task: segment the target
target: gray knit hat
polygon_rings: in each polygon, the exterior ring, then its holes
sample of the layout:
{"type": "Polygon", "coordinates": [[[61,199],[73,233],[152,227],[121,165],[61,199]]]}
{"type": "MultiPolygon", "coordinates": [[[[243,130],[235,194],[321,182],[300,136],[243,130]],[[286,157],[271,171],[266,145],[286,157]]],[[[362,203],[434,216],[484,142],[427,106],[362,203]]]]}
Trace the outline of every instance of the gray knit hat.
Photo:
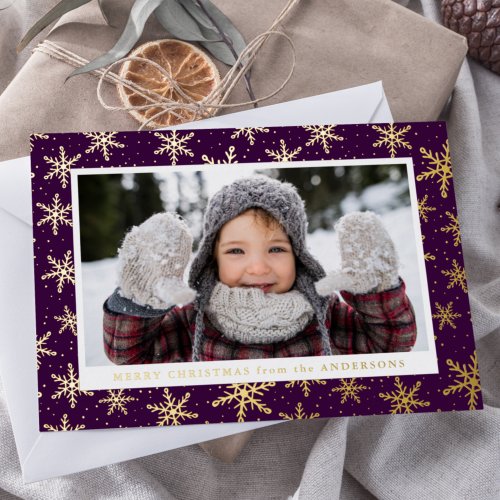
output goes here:
{"type": "Polygon", "coordinates": [[[292,184],[275,180],[263,175],[256,175],[251,177],[243,178],[223,187],[211,198],[205,213],[202,237],[197,254],[193,261],[189,276],[189,285],[197,291],[196,305],[197,311],[195,335],[193,350],[193,361],[198,361],[204,323],[203,314],[218,278],[214,254],[214,247],[217,235],[224,224],[251,208],[261,208],[277,220],[289,237],[296,257],[296,280],[293,288],[301,292],[312,305],[322,333],[324,355],[332,355],[329,339],[329,334],[325,324],[326,310],[328,299],[320,296],[316,291],[314,283],[325,276],[325,272],[321,265],[306,248],[307,219],[303,201],[292,184]]]}

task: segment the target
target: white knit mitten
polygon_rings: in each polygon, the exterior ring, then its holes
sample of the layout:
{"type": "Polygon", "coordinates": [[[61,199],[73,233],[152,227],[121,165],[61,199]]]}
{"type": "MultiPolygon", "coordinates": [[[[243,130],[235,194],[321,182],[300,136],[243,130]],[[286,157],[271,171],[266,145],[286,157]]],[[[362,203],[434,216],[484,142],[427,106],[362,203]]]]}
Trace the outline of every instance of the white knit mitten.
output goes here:
{"type": "Polygon", "coordinates": [[[395,287],[399,285],[398,264],[398,257],[392,240],[378,216],[372,212],[353,212],[342,217],[335,226],[338,237],[342,263],[341,271],[333,271],[315,285],[319,295],[329,295],[335,290],[344,290],[356,294],[385,291],[395,287]]]}
{"type": "Polygon", "coordinates": [[[142,306],[149,306],[155,309],[165,309],[173,305],[189,303],[194,299],[196,293],[183,282],[183,275],[192,251],[192,236],[184,221],[174,214],[166,212],[153,215],[139,226],[133,227],[125,237],[122,246],[119,251],[118,284],[122,296],[142,306]]]}

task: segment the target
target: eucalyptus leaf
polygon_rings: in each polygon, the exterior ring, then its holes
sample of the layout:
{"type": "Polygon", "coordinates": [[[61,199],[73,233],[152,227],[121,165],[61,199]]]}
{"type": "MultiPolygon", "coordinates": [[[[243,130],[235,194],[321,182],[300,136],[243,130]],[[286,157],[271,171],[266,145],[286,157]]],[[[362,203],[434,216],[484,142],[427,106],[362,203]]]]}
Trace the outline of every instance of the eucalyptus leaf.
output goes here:
{"type": "Polygon", "coordinates": [[[84,66],[73,71],[68,78],[94,70],[101,68],[119,60],[127,54],[133,47],[142,34],[146,22],[150,16],[163,0],[136,0],[131,9],[130,14],[125,27],[119,39],[113,48],[103,55],[95,59],[84,66]]]}
{"type": "Polygon", "coordinates": [[[213,23],[205,13],[200,8],[193,0],[179,0],[180,3],[189,13],[196,21],[199,25],[204,27],[207,29],[215,29],[213,23]]]}
{"type": "Polygon", "coordinates": [[[194,20],[177,0],[163,0],[163,2],[159,5],[155,11],[155,15],[163,27],[171,34],[178,39],[186,41],[194,41],[198,42],[221,39],[220,35],[212,31],[204,33],[199,28],[198,23],[194,20]]]}
{"type": "Polygon", "coordinates": [[[103,6],[103,4],[102,0],[98,0],[98,4],[102,15],[105,21],[108,26],[111,26],[109,18],[103,6]]]}
{"type": "Polygon", "coordinates": [[[29,42],[51,23],[59,19],[62,15],[83,5],[90,2],[90,0],[62,0],[32,26],[20,42],[16,49],[18,53],[22,51],[29,43],[29,42]]]}

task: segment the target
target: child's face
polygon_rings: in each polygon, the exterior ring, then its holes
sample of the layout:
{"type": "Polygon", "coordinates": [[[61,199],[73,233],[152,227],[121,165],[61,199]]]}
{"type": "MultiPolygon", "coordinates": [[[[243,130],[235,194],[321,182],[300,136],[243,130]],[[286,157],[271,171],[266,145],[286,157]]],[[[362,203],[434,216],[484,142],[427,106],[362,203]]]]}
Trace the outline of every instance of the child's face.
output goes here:
{"type": "Polygon", "coordinates": [[[221,228],[215,251],[220,281],[230,287],[258,287],[266,293],[283,293],[288,291],[292,288],[296,276],[295,259],[289,237],[277,223],[271,227],[251,212],[245,212],[227,223],[221,228]]]}

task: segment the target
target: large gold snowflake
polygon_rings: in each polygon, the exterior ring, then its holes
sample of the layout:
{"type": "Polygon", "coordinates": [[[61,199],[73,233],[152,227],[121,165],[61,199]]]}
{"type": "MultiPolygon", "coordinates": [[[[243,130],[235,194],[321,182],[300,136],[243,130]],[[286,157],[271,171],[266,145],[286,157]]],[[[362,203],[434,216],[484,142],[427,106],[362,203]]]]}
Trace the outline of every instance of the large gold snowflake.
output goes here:
{"type": "Polygon", "coordinates": [[[308,415],[305,413],[301,402],[299,402],[296,407],[295,410],[295,414],[290,415],[284,412],[280,412],[279,415],[281,417],[285,420],[300,420],[311,419],[316,418],[320,416],[320,413],[312,413],[308,415]]]}
{"type": "Polygon", "coordinates": [[[59,151],[59,157],[53,158],[46,156],[42,157],[46,162],[52,166],[48,173],[44,177],[45,180],[55,177],[61,182],[62,188],[66,188],[68,181],[70,170],[81,157],[81,154],[77,154],[77,155],[71,158],[67,157],[66,152],[63,146],[60,146],[59,151]]]}
{"type": "Polygon", "coordinates": [[[153,412],[160,414],[157,423],[158,426],[172,425],[176,426],[181,424],[181,420],[197,418],[199,414],[185,410],[185,406],[190,397],[190,392],[186,393],[181,399],[177,400],[170,392],[168,388],[165,387],[163,397],[165,401],[159,404],[153,404],[155,405],[148,404],[147,408],[153,412]]]}
{"type": "Polygon", "coordinates": [[[47,134],[33,133],[30,136],[30,153],[33,149],[34,145],[34,141],[38,139],[48,139],[49,137],[47,134]]]}
{"type": "Polygon", "coordinates": [[[454,320],[462,316],[460,313],[453,312],[453,303],[451,300],[446,306],[442,306],[437,302],[435,302],[435,306],[438,313],[432,315],[432,317],[439,320],[439,330],[441,331],[446,323],[454,329],[456,329],[456,325],[454,324],[454,320]]]}
{"type": "Polygon", "coordinates": [[[428,195],[426,194],[423,198],[422,200],[418,201],[418,209],[420,216],[423,220],[425,222],[429,221],[428,220],[428,215],[427,217],[428,212],[436,211],[436,207],[432,207],[427,205],[428,195]]]}
{"type": "Polygon", "coordinates": [[[411,129],[411,125],[408,125],[398,130],[394,124],[389,124],[386,128],[376,125],[371,126],[373,129],[380,133],[380,137],[373,145],[373,147],[387,147],[392,159],[396,154],[396,150],[399,148],[406,148],[410,150],[413,148],[410,143],[404,140],[404,135],[411,129]]]}
{"type": "Polygon", "coordinates": [[[466,282],[465,269],[459,265],[457,261],[453,258],[452,264],[452,268],[448,270],[442,270],[441,273],[449,278],[449,282],[447,288],[449,289],[455,286],[458,286],[462,288],[463,292],[467,293],[467,286],[466,282]]]}
{"type": "Polygon", "coordinates": [[[429,407],[431,403],[417,399],[417,393],[421,386],[421,382],[419,381],[410,389],[404,386],[399,377],[395,377],[395,383],[397,390],[389,393],[379,393],[379,397],[385,400],[391,402],[391,414],[404,413],[413,413],[415,408],[429,407]]]}
{"type": "Polygon", "coordinates": [[[280,141],[280,148],[277,150],[272,150],[266,149],[265,152],[271,157],[275,160],[279,162],[286,162],[293,161],[298,154],[299,154],[303,147],[299,147],[293,150],[289,150],[284,140],[282,138],[280,141]]]}
{"type": "Polygon", "coordinates": [[[459,361],[455,363],[452,359],[446,359],[446,364],[450,367],[450,371],[456,373],[453,383],[443,390],[444,396],[464,391],[466,396],[468,396],[468,406],[469,410],[474,410],[477,406],[480,389],[479,373],[477,355],[476,351],[474,351],[474,355],[470,355],[471,363],[467,365],[463,363],[461,368],[459,361]]]}
{"type": "Polygon", "coordinates": [[[299,381],[292,381],[286,384],[284,388],[292,388],[296,385],[300,386],[303,392],[305,397],[309,397],[311,390],[311,385],[316,384],[322,385],[326,385],[326,381],[324,380],[301,380],[299,381]]]}
{"type": "Polygon", "coordinates": [[[63,206],[60,201],[59,195],[57,192],[52,201],[52,205],[46,205],[42,203],[37,203],[36,206],[44,211],[44,217],[37,222],[37,226],[41,226],[43,224],[50,223],[52,227],[52,231],[54,235],[58,235],[58,230],[60,225],[72,226],[72,220],[67,218],[71,211],[71,204],[63,206]]]}
{"type": "Polygon", "coordinates": [[[83,429],[85,429],[85,425],[80,424],[75,426],[71,426],[69,422],[68,415],[66,414],[65,413],[61,419],[61,423],[59,427],[55,427],[48,424],[44,424],[43,427],[48,430],[51,431],[55,432],[62,431],[77,431],[83,429]]]}
{"type": "Polygon", "coordinates": [[[92,141],[89,147],[85,151],[85,153],[92,153],[97,150],[103,154],[105,160],[108,161],[111,154],[108,149],[117,148],[121,149],[126,146],[115,139],[117,132],[93,132],[91,133],[84,133],[84,135],[92,141]]]}
{"type": "Polygon", "coordinates": [[[77,335],[77,324],[76,315],[71,311],[66,304],[64,307],[64,314],[60,316],[54,316],[54,319],[61,323],[61,326],[58,333],[62,333],[66,329],[70,330],[73,334],[73,335],[77,335]]]}
{"type": "Polygon", "coordinates": [[[450,220],[449,224],[441,228],[441,231],[448,233],[452,233],[454,240],[454,247],[458,246],[461,242],[461,235],[458,218],[455,215],[448,211],[445,211],[446,214],[450,220]]]}
{"type": "Polygon", "coordinates": [[[59,399],[63,396],[68,399],[71,408],[76,407],[77,399],[80,395],[94,396],[94,393],[90,391],[84,391],[79,389],[79,381],[74,371],[72,363],[68,363],[67,375],[61,375],[51,374],[52,379],[59,384],[58,389],[51,397],[54,399],[59,399]]]}
{"type": "Polygon", "coordinates": [[[194,156],[193,152],[185,145],[194,135],[194,131],[188,134],[183,136],[176,131],[163,133],[155,132],[154,135],[162,140],[162,143],[160,147],[154,151],[154,154],[167,154],[173,166],[177,164],[178,157],[184,155],[190,157],[194,156]]]}
{"type": "Polygon", "coordinates": [[[239,162],[234,158],[236,158],[235,147],[231,145],[225,153],[225,159],[221,160],[215,160],[212,156],[211,158],[206,155],[202,155],[202,159],[205,163],[206,164],[234,164],[239,162]]]}
{"type": "Polygon", "coordinates": [[[437,175],[437,181],[440,187],[440,193],[443,198],[447,198],[450,185],[450,180],[452,177],[450,152],[449,143],[447,139],[443,147],[444,151],[440,153],[434,153],[431,151],[427,151],[424,147],[420,148],[420,153],[423,155],[424,159],[430,160],[429,164],[427,167],[427,171],[416,176],[417,181],[432,179],[437,175]]]}
{"type": "Polygon", "coordinates": [[[306,146],[311,146],[317,143],[321,145],[325,153],[329,153],[331,146],[331,142],[336,141],[342,141],[345,139],[342,136],[335,134],[335,125],[320,125],[316,126],[304,126],[303,128],[310,132],[310,138],[306,144],[306,146]]]}
{"type": "Polygon", "coordinates": [[[273,411],[262,402],[262,398],[265,392],[276,385],[275,381],[266,383],[254,383],[232,384],[226,387],[230,390],[228,391],[224,391],[225,396],[220,397],[211,404],[215,407],[229,403],[234,403],[233,408],[238,409],[237,415],[238,419],[238,422],[244,422],[248,408],[249,406],[252,410],[255,408],[259,411],[264,413],[267,415],[273,411]]]}
{"type": "Polygon", "coordinates": [[[131,396],[126,396],[123,389],[113,391],[115,390],[108,390],[108,397],[99,400],[99,403],[105,403],[109,405],[107,415],[111,415],[116,410],[120,411],[126,416],[128,412],[126,408],[126,403],[137,400],[131,396]]]}
{"type": "Polygon", "coordinates": [[[231,139],[235,139],[241,136],[246,138],[253,147],[255,140],[255,135],[258,133],[268,133],[270,129],[262,127],[246,127],[244,128],[239,128],[231,135],[231,139]]]}
{"type": "Polygon", "coordinates": [[[357,383],[355,378],[350,379],[340,379],[341,385],[332,389],[332,392],[338,392],[342,394],[341,403],[345,403],[348,398],[352,398],[355,402],[360,403],[360,399],[358,393],[363,390],[367,389],[367,386],[362,385],[357,383]]]}
{"type": "Polygon", "coordinates": [[[71,257],[71,250],[68,250],[63,259],[56,259],[49,255],[47,258],[52,267],[51,271],[45,273],[41,278],[43,280],[51,278],[57,279],[57,290],[60,294],[65,283],[75,284],[75,272],[71,257]]]}
{"type": "Polygon", "coordinates": [[[41,365],[41,358],[44,356],[56,356],[57,352],[53,351],[46,346],[46,343],[51,335],[50,331],[44,335],[40,338],[36,340],[36,349],[37,365],[37,369],[39,369],[41,365]]]}

